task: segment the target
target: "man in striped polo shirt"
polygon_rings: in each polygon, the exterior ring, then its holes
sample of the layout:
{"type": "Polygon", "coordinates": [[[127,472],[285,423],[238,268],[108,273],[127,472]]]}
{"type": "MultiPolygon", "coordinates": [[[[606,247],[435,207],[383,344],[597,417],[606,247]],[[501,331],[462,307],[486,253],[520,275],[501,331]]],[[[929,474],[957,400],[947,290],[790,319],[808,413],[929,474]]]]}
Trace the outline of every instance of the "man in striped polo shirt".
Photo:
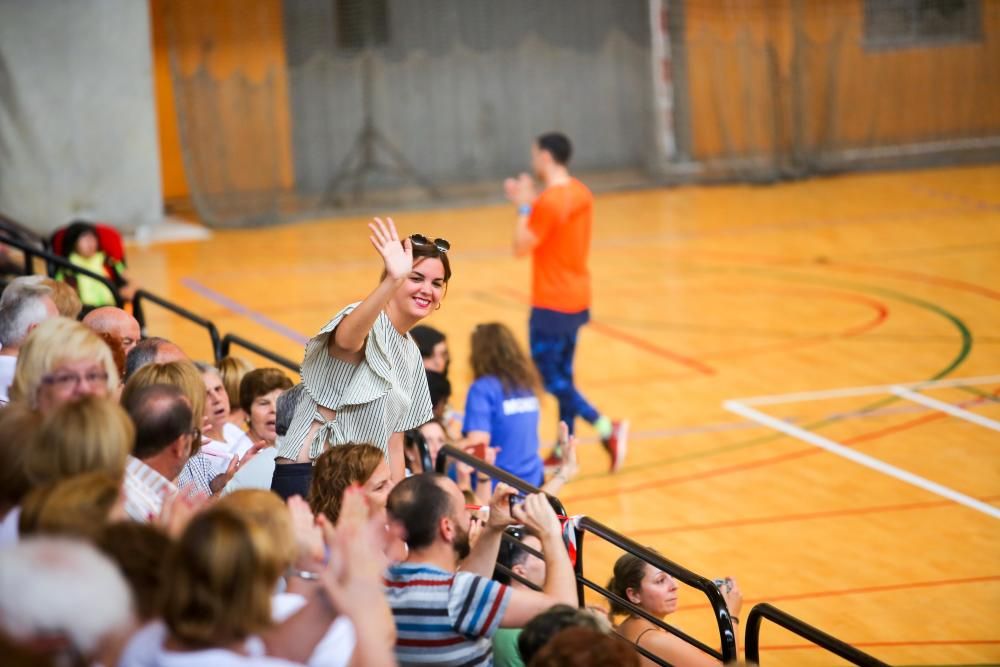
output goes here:
{"type": "Polygon", "coordinates": [[[396,656],[401,666],[430,664],[455,667],[493,664],[491,638],[499,627],[523,627],[532,617],[556,604],[577,605],[574,574],[562,540],[559,521],[543,494],[529,495],[511,517],[508,500],[516,491],[500,483],[491,498],[489,519],[473,550],[469,544],[470,517],[463,495],[451,479],[433,472],[409,477],[395,487],[388,498],[389,516],[401,523],[407,535],[408,559],[388,569],[385,581],[387,595],[397,626],[396,656]],[[546,563],[546,576],[542,592],[512,588],[491,580],[503,529],[516,522],[525,524],[542,540],[546,563]]]}

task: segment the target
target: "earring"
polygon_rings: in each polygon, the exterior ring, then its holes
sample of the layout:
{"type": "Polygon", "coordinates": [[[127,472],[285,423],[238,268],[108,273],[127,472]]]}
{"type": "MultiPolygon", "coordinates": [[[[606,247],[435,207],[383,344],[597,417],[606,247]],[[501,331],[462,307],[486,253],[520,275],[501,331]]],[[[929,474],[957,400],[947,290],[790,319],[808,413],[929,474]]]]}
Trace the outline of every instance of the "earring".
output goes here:
{"type": "Polygon", "coordinates": [[[440,302],[439,301],[435,309],[436,310],[440,310],[442,306],[442,303],[440,302]]]}

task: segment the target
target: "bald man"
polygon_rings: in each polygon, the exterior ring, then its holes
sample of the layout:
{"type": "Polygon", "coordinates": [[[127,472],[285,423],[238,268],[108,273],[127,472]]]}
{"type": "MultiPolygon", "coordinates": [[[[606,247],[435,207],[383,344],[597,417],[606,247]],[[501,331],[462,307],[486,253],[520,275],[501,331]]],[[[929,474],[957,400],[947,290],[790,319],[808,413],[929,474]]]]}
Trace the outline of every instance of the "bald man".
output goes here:
{"type": "Polygon", "coordinates": [[[126,355],[134,348],[139,341],[141,336],[139,322],[131,315],[118,307],[100,307],[91,311],[83,318],[82,323],[96,333],[101,334],[108,334],[120,341],[126,355]]]}

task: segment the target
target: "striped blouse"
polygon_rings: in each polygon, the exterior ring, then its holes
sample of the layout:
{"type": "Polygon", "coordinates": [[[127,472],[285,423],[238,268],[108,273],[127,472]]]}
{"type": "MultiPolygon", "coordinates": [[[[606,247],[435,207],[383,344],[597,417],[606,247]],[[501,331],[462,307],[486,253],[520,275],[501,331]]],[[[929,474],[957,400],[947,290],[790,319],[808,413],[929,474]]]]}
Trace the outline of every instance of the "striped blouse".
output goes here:
{"type": "Polygon", "coordinates": [[[431,420],[433,415],[424,367],[419,350],[409,334],[400,334],[384,311],[380,312],[365,342],[364,358],[356,365],[332,357],[328,352],[329,338],[344,317],[356,308],[357,302],[344,308],[307,343],[300,376],[305,389],[296,405],[294,415],[286,435],[277,439],[278,457],[296,460],[314,421],[322,424],[309,443],[309,459],[315,459],[327,446],[351,443],[372,443],[388,455],[388,441],[391,434],[417,427],[431,420]],[[334,419],[327,421],[318,409],[319,405],[336,412],[334,419]]]}

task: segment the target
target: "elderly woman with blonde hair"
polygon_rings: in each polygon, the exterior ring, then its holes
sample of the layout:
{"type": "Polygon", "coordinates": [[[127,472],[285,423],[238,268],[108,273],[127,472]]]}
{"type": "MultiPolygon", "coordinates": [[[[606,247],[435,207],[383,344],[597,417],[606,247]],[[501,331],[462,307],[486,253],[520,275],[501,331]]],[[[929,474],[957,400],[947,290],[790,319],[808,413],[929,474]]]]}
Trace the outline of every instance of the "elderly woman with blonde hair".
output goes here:
{"type": "Polygon", "coordinates": [[[10,401],[23,401],[43,413],[49,412],[61,404],[90,395],[101,397],[115,397],[119,385],[117,368],[110,349],[102,339],[84,325],[61,316],[42,322],[29,334],[20,350],[10,393],[10,401]]]}

